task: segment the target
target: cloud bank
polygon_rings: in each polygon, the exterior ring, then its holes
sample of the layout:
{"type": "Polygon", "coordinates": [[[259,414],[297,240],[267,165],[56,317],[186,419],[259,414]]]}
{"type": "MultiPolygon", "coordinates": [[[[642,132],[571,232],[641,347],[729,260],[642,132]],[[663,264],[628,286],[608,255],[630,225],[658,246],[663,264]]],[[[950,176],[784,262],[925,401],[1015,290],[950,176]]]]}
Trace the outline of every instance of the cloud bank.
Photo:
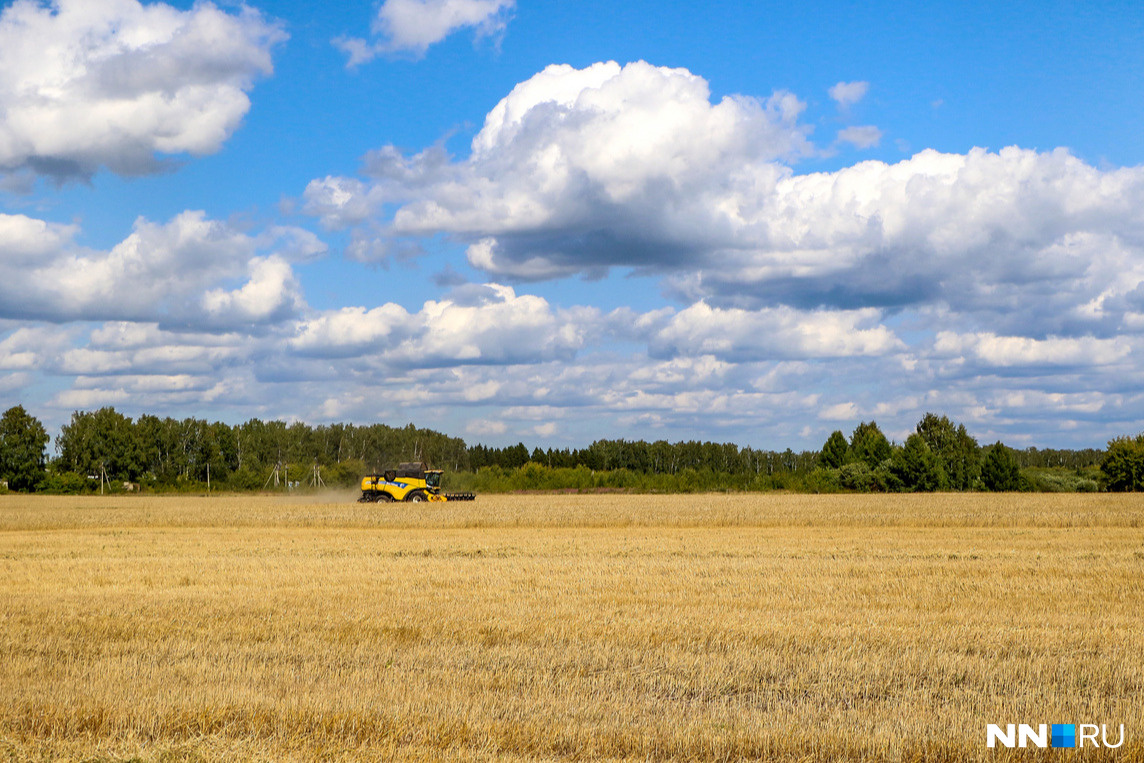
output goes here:
{"type": "MultiPolygon", "coordinates": [[[[445,233],[467,247],[468,264],[499,280],[536,281],[572,276],[599,277],[616,267],[665,276],[672,292],[686,301],[741,308],[784,305],[801,309],[937,308],[964,315],[973,329],[1072,335],[1116,333],[1137,319],[1144,247],[1144,168],[1097,169],[1062,149],[1040,152],[1013,147],[953,154],[927,150],[895,164],[869,160],[834,172],[795,174],[797,159],[813,152],[797,98],[780,92],[765,100],[733,95],[712,103],[707,82],[685,70],[659,68],[640,62],[623,66],[608,62],[581,69],[554,65],[519,85],[489,112],[467,158],[455,159],[438,147],[408,157],[389,145],[367,156],[361,177],[330,176],[312,181],[306,191],[306,209],[332,229],[348,228],[371,244],[357,247],[363,258],[384,258],[398,242],[445,233]]],[[[843,130],[843,140],[869,146],[881,136],[875,127],[843,130]]],[[[836,96],[851,103],[861,88],[847,87],[836,96]]]]}
{"type": "MultiPolygon", "coordinates": [[[[10,396],[50,378],[56,410],[112,403],[161,412],[191,405],[235,420],[249,415],[391,421],[392,410],[421,424],[484,437],[582,443],[603,435],[678,438],[683,433],[760,445],[818,445],[829,430],[876,418],[898,438],[928,409],[949,413],[981,438],[1058,443],[1071,429],[1085,446],[1107,433],[1130,431],[1144,416],[1144,393],[1134,381],[1144,372],[1144,168],[1097,168],[1064,150],[977,149],[962,154],[925,150],[898,162],[864,161],[829,172],[798,172],[800,160],[824,155],[791,92],[713,98],[707,81],[685,69],[607,62],[585,67],[551,66],[515,86],[486,115],[465,156],[452,156],[440,144],[412,154],[385,145],[365,156],[360,175],[315,178],[306,188],[303,208],[317,224],[344,239],[346,258],[415,271],[426,241],[442,242],[457,258],[437,279],[441,293],[400,304],[392,294],[364,304],[315,307],[306,302],[300,266],[327,254],[321,237],[297,228],[245,229],[189,209],[163,222],[140,218],[113,248],[83,247],[80,227],[20,214],[0,214],[0,389],[10,396]],[[545,282],[612,275],[632,291],[659,290],[664,299],[608,310],[545,282]]],[[[861,149],[883,138],[877,127],[845,127],[836,139],[861,149]]],[[[851,81],[831,92],[840,109],[860,102],[867,84],[851,81]]]]}
{"type": "Polygon", "coordinates": [[[93,250],[75,244],[77,229],[24,216],[0,213],[0,261],[6,265],[5,278],[0,280],[0,318],[59,322],[104,320],[153,321],[221,330],[273,323],[298,315],[305,303],[290,263],[322,256],[327,249],[312,233],[296,228],[271,228],[254,237],[223,222],[208,219],[203,212],[187,210],[164,224],[138,218],[130,235],[108,251],[93,250]]]}

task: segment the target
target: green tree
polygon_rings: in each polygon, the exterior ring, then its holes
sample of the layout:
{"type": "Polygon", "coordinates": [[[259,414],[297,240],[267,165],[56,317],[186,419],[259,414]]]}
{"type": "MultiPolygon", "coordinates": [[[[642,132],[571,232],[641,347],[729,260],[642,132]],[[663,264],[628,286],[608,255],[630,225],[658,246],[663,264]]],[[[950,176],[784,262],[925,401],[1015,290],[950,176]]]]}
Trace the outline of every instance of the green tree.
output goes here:
{"type": "Polygon", "coordinates": [[[1014,452],[999,441],[985,449],[982,459],[980,474],[982,483],[987,490],[994,491],[1014,491],[1019,489],[1020,483],[1020,470],[1014,452]]]}
{"type": "Polygon", "coordinates": [[[845,463],[848,449],[848,444],[844,435],[841,431],[835,431],[830,436],[823,446],[820,456],[820,465],[827,468],[839,468],[845,463]]]}
{"type": "Polygon", "coordinates": [[[892,460],[892,471],[901,482],[904,489],[917,492],[931,492],[948,488],[948,481],[939,459],[932,451],[922,436],[915,433],[908,437],[904,446],[893,453],[892,460]]]}
{"type": "Polygon", "coordinates": [[[7,479],[10,489],[24,491],[35,490],[46,475],[46,459],[45,448],[50,439],[40,421],[26,412],[22,406],[18,405],[7,410],[0,419],[0,477],[7,479]]]}
{"type": "Polygon", "coordinates": [[[529,458],[529,452],[523,442],[505,449],[502,466],[509,469],[518,468],[528,462],[529,458]]]}
{"type": "Polygon", "coordinates": [[[875,469],[880,463],[891,456],[891,445],[874,421],[868,423],[863,422],[858,425],[851,436],[849,461],[863,460],[871,470],[875,469]]]}
{"type": "Polygon", "coordinates": [[[57,448],[60,454],[60,461],[64,469],[83,475],[100,475],[102,469],[110,480],[137,480],[144,467],[144,453],[131,419],[119,413],[109,406],[94,412],[74,412],[70,423],[63,426],[57,440],[57,448]]]}
{"type": "Polygon", "coordinates": [[[948,486],[955,490],[967,490],[974,484],[980,472],[980,451],[977,441],[969,435],[964,425],[955,425],[947,416],[938,416],[932,413],[926,413],[922,420],[917,424],[916,431],[926,442],[932,452],[937,456],[948,479],[948,486]]]}
{"type": "Polygon", "coordinates": [[[1120,492],[1130,491],[1134,492],[1144,490],[1144,432],[1136,437],[1122,436],[1109,441],[1104,460],[1100,467],[1110,490],[1120,492]]]}
{"type": "Polygon", "coordinates": [[[838,477],[839,483],[845,489],[863,492],[870,492],[878,487],[877,480],[873,472],[864,461],[856,461],[844,465],[840,468],[838,477]]]}

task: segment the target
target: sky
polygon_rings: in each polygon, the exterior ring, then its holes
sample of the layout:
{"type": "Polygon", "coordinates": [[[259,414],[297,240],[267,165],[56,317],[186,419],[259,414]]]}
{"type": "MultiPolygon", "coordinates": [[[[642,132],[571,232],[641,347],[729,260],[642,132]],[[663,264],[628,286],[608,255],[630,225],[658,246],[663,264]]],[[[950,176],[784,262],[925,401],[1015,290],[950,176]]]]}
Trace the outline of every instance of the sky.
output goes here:
{"type": "Polygon", "coordinates": [[[818,449],[830,434],[872,419],[900,442],[927,411],[950,416],[985,444],[999,439],[1014,447],[1102,447],[1110,437],[1144,430],[1144,12],[1138,2],[830,2],[721,4],[512,0],[394,0],[338,3],[24,0],[0,3],[0,410],[20,403],[54,431],[75,412],[109,405],[129,415],[422,425],[485,444],[577,448],[600,438],[730,441],[758,448],[818,449]]]}

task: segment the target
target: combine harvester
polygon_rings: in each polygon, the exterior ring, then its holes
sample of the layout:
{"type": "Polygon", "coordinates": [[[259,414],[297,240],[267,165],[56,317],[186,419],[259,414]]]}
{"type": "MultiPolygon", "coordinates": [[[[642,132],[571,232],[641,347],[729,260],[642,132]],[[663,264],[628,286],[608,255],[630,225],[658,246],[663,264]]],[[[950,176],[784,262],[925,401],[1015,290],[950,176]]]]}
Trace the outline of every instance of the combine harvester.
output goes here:
{"type": "Polygon", "coordinates": [[[362,494],[357,502],[422,502],[471,501],[475,499],[473,492],[441,494],[440,487],[443,470],[429,470],[424,463],[410,462],[400,464],[397,469],[363,477],[361,484],[362,494]]]}

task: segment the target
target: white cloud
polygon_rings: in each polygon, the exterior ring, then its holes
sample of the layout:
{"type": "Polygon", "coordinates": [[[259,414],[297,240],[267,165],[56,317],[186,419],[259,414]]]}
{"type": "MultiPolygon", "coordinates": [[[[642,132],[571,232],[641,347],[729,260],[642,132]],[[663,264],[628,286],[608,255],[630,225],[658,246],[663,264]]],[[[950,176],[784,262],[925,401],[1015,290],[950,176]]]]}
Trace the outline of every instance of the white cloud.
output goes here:
{"type": "Polygon", "coordinates": [[[13,268],[33,266],[44,258],[52,256],[70,242],[77,233],[76,226],[55,224],[21,215],[15,215],[0,213],[0,260],[7,266],[13,268]]]}
{"type": "Polygon", "coordinates": [[[1019,336],[1000,336],[990,333],[961,334],[944,330],[937,334],[933,351],[940,356],[968,356],[983,365],[1001,368],[1013,367],[1092,366],[1110,365],[1124,360],[1132,352],[1132,343],[1126,338],[1100,339],[1089,336],[1076,338],[1049,337],[1041,339],[1019,336]]]}
{"type": "Polygon", "coordinates": [[[429,47],[461,29],[474,28],[478,37],[494,36],[503,32],[516,0],[384,0],[373,23],[373,33],[383,39],[376,41],[342,37],[333,43],[349,56],[348,66],[353,67],[369,61],[381,54],[389,52],[409,51],[422,56],[429,47]]]}
{"type": "Polygon", "coordinates": [[[474,402],[490,400],[494,400],[501,387],[500,381],[492,380],[488,380],[483,382],[473,384],[466,389],[464,393],[465,400],[469,402],[474,402]]]}
{"type": "Polygon", "coordinates": [[[67,344],[70,338],[67,331],[39,326],[21,326],[0,340],[0,371],[25,371],[40,368],[51,354],[61,351],[67,344]]]}
{"type": "MultiPolygon", "coordinates": [[[[33,377],[30,373],[24,372],[16,373],[0,373],[0,396],[7,396],[13,393],[21,391],[29,386],[33,383],[33,377]]],[[[5,405],[4,408],[9,407],[5,405]]]]}
{"type": "Polygon", "coordinates": [[[331,227],[355,226],[396,204],[398,208],[379,235],[392,240],[444,232],[470,241],[469,261],[493,275],[522,279],[543,279],[580,272],[601,276],[609,266],[622,263],[657,268],[686,262],[717,245],[735,245],[745,190],[772,186],[788,172],[773,160],[809,154],[808,129],[797,122],[804,105],[789,93],[777,93],[765,100],[731,95],[712,105],[707,82],[683,69],[658,68],[640,61],[622,67],[612,61],[580,69],[553,65],[518,86],[489,113],[466,161],[453,162],[438,146],[408,158],[389,146],[370,155],[365,165],[370,181],[333,177],[313,181],[306,190],[306,210],[331,227]]]}
{"type": "Polygon", "coordinates": [[[854,311],[822,311],[802,312],[786,307],[750,311],[739,309],[721,309],[699,302],[676,315],[650,342],[654,355],[712,356],[734,361],[794,358],[881,356],[905,349],[905,345],[886,327],[878,324],[881,312],[871,308],[854,311]]]}
{"type": "Polygon", "coordinates": [[[465,430],[467,434],[478,437],[482,436],[497,435],[503,434],[507,429],[506,423],[501,420],[474,419],[466,426],[465,430]]]}
{"type": "MultiPolygon", "coordinates": [[[[123,374],[115,377],[114,381],[118,388],[136,394],[146,395],[160,393],[203,392],[211,389],[215,384],[215,380],[206,375],[176,374],[123,374]]],[[[106,387],[107,377],[101,376],[91,377],[77,376],[74,384],[76,389],[100,389],[106,387]]]]}
{"type": "Polygon", "coordinates": [[[370,195],[377,195],[363,183],[355,179],[340,177],[328,177],[309,182],[306,191],[306,208],[309,213],[319,217],[324,226],[334,228],[357,224],[369,219],[376,205],[382,203],[384,199],[373,200],[370,195]]]}
{"type": "Polygon", "coordinates": [[[869,161],[835,172],[785,177],[755,201],[753,214],[744,221],[742,247],[717,249],[719,266],[701,260],[674,278],[675,289],[693,299],[801,305],[943,305],[982,323],[1017,332],[1086,333],[1115,331],[1129,307],[1124,298],[1144,279],[1144,227],[1135,211],[1144,201],[1144,168],[1101,171],[1060,150],[1045,154],[1010,147],[994,154],[977,148],[965,156],[926,151],[895,165],[869,161]]]}
{"type": "Polygon", "coordinates": [[[103,166],[121,174],[133,175],[157,170],[156,154],[212,154],[235,131],[250,105],[247,94],[256,78],[272,73],[271,48],[286,38],[279,26],[264,19],[258,11],[246,7],[232,15],[205,1],[184,12],[162,3],[144,5],[136,0],[19,0],[0,12],[0,153],[0,173],[26,168],[58,178],[89,176],[103,166]]]}
{"type": "Polygon", "coordinates": [[[1099,414],[1109,402],[1114,405],[1122,401],[1098,393],[1086,392],[1064,393],[1055,393],[1032,389],[999,390],[990,402],[997,407],[1010,411],[1020,411],[1028,415],[1032,414],[1050,412],[1055,416],[1062,413],[1088,415],[1099,414]]]}
{"type": "Polygon", "coordinates": [[[231,363],[247,359],[250,348],[243,343],[227,346],[202,345],[174,334],[167,334],[167,343],[160,346],[127,350],[102,350],[89,347],[81,347],[65,351],[53,363],[53,370],[60,374],[82,376],[116,376],[150,374],[171,375],[191,374],[206,375],[218,372],[231,363]]]}
{"type": "Polygon", "coordinates": [[[414,331],[416,320],[402,307],[393,303],[389,303],[367,311],[364,307],[348,307],[335,311],[329,311],[304,321],[299,326],[296,336],[291,340],[290,345],[294,350],[306,354],[323,357],[347,357],[365,353],[390,344],[390,340],[401,341],[414,331]]]}
{"type": "MultiPolygon", "coordinates": [[[[580,446],[599,436],[716,439],[762,446],[819,447],[832,423],[874,416],[887,433],[907,433],[924,411],[935,410],[967,423],[973,433],[1009,441],[1011,432],[1033,432],[1036,444],[1061,444],[1061,433],[1052,427],[1052,410],[1077,421],[1138,420],[1144,413],[1131,342],[1051,338],[1033,341],[984,333],[948,333],[929,341],[912,334],[897,337],[880,323],[880,311],[809,311],[748,311],[703,307],[655,317],[646,340],[651,351],[667,349],[678,353],[665,358],[639,350],[613,352],[608,317],[580,308],[561,309],[506,288],[471,287],[411,312],[398,306],[319,313],[293,327],[284,323],[265,335],[168,331],[154,323],[108,322],[92,326],[18,325],[0,336],[1,373],[17,374],[16,389],[31,377],[52,379],[58,393],[46,406],[64,420],[72,409],[114,404],[129,413],[220,415],[237,422],[250,417],[403,423],[410,421],[479,439],[537,444],[535,437],[580,446]],[[575,326],[583,340],[556,352],[551,349],[567,326],[575,326]],[[457,326],[434,324],[443,306],[445,314],[459,309],[457,326]],[[324,354],[299,347],[302,339],[326,345],[324,354]],[[898,362],[904,355],[917,358],[911,371],[898,362]],[[546,435],[535,428],[558,422],[559,428],[546,435]],[[448,341],[434,345],[433,334],[446,333],[448,341]]],[[[1068,437],[1088,446],[1104,432],[1090,422],[1068,437]]]]}
{"type": "MultiPolygon", "coordinates": [[[[466,157],[451,157],[442,143],[410,156],[389,145],[367,155],[361,177],[315,179],[306,191],[306,209],[330,229],[347,229],[346,257],[375,262],[416,256],[422,240],[438,236],[465,253],[471,265],[505,282],[603,276],[614,266],[634,272],[622,288],[647,291],[650,275],[679,306],[612,310],[559,303],[553,295],[592,292],[557,286],[532,295],[522,285],[468,284],[425,300],[314,311],[303,300],[298,266],[327,252],[317,236],[296,228],[249,230],[190,211],[165,221],[139,220],[122,242],[105,250],[83,247],[78,226],[0,213],[0,391],[51,376],[52,404],[66,410],[111,402],[141,410],[222,410],[234,421],[253,415],[420,424],[489,438],[546,437],[581,446],[597,436],[680,436],[795,448],[831,422],[875,415],[888,433],[906,433],[926,409],[1007,432],[1056,432],[1044,411],[1059,411],[1070,420],[1140,421],[1144,400],[1135,383],[1144,317],[1144,168],[1096,169],[1064,151],[974,150],[962,155],[927,151],[895,164],[864,162],[832,172],[799,174],[789,165],[814,151],[795,96],[711,98],[706,81],[685,70],[607,63],[580,69],[552,66],[514,88],[487,116],[466,157]]],[[[873,127],[842,130],[857,147],[874,139],[873,127]]],[[[386,278],[421,277],[397,267],[386,278]]],[[[1099,429],[1078,427],[1087,445],[1099,429]]]]}
{"type": "Polygon", "coordinates": [[[385,0],[378,12],[375,29],[386,36],[394,47],[422,51],[460,28],[475,27],[483,34],[490,34],[504,27],[506,14],[514,8],[516,0],[385,0]]]}
{"type": "Polygon", "coordinates": [[[716,386],[722,384],[734,366],[709,354],[688,356],[684,355],[634,369],[630,378],[647,386],[667,387],[716,386]]]}
{"type": "MultiPolygon", "coordinates": [[[[590,316],[573,360],[529,353],[502,356],[494,397],[479,398],[436,382],[434,399],[468,405],[560,406],[640,427],[736,428],[736,421],[768,422],[798,439],[808,420],[854,419],[860,412],[886,418],[885,431],[907,432],[926,409],[973,421],[995,416],[998,433],[1047,426],[1024,408],[1008,408],[994,393],[1019,384],[1047,395],[1093,394],[1084,404],[1127,420],[1144,411],[1144,395],[1128,395],[1137,333],[1144,333],[1144,168],[1093,168],[1064,150],[1038,152],[1013,147],[954,154],[924,151],[894,164],[870,160],[832,172],[797,174],[789,163],[811,150],[794,95],[780,94],[766,102],[737,96],[712,104],[706,82],[686,71],[609,63],[581,69],[553,66],[515,87],[487,116],[466,158],[451,158],[440,145],[411,156],[385,146],[365,159],[362,177],[317,179],[306,192],[307,209],[331,228],[349,227],[361,250],[380,259],[420,238],[445,235],[464,247],[470,265],[502,281],[604,276],[613,267],[629,268],[636,277],[656,276],[683,308],[590,316]],[[606,356],[618,345],[634,345],[621,364],[606,356]]],[[[471,369],[471,343],[456,342],[440,353],[471,369]]],[[[858,127],[839,136],[858,146],[873,144],[877,129],[858,127]]],[[[419,311],[409,337],[384,341],[397,348],[422,332],[419,311]]],[[[571,420],[558,434],[570,438],[583,429],[571,420]]]]}
{"type": "Polygon", "coordinates": [[[235,290],[212,289],[204,294],[201,303],[210,323],[225,326],[232,326],[236,324],[257,324],[280,321],[294,316],[305,306],[300,287],[288,262],[277,256],[252,259],[249,264],[250,278],[244,285],[235,290]]]}
{"type": "Polygon", "coordinates": [[[880,143],[882,136],[882,131],[874,126],[850,126],[839,131],[837,138],[839,142],[849,144],[859,149],[865,149],[875,147],[880,143]]]}
{"type": "MultiPolygon", "coordinates": [[[[766,101],[735,95],[712,104],[706,81],[690,72],[638,63],[550,67],[518,85],[489,112],[467,158],[454,160],[439,145],[409,157],[388,146],[367,157],[363,179],[331,177],[313,181],[306,191],[306,209],[332,228],[351,227],[360,256],[384,258],[397,246],[442,233],[466,245],[467,262],[498,280],[537,281],[578,275],[597,279],[616,266],[666,276],[670,293],[689,303],[704,301],[713,306],[755,308],[784,304],[796,308],[941,307],[963,317],[963,329],[1016,334],[1105,335],[1137,325],[1144,301],[1129,296],[1144,280],[1144,168],[1097,169],[1061,149],[1045,153],[1015,148],[950,155],[928,150],[893,165],[871,160],[832,172],[796,174],[784,162],[811,150],[798,117],[802,106],[792,94],[778,93],[766,101]]],[[[874,142],[878,128],[852,127],[841,136],[861,147],[874,142]]]]}
{"type": "Polygon", "coordinates": [[[304,356],[323,358],[356,357],[363,363],[385,367],[428,367],[482,364],[497,365],[540,362],[557,358],[570,358],[584,345],[600,320],[598,311],[588,308],[555,311],[543,297],[516,294],[510,286],[492,285],[461,287],[441,301],[429,301],[415,314],[392,302],[371,310],[358,307],[322,313],[300,322],[294,337],[288,342],[292,351],[304,356]]]}
{"type": "Polygon", "coordinates": [[[147,323],[123,321],[107,321],[90,331],[88,347],[101,350],[134,350],[165,347],[174,344],[191,344],[202,347],[222,347],[233,346],[242,341],[242,336],[236,333],[223,334],[181,331],[175,332],[164,330],[156,323],[147,323]]]}
{"type": "Polygon", "coordinates": [[[71,389],[62,391],[54,397],[53,404],[61,408],[79,410],[89,410],[106,406],[112,406],[131,400],[131,395],[127,390],[119,388],[111,389],[97,388],[99,389],[71,389]]]}
{"type": "Polygon", "coordinates": [[[868,91],[869,83],[865,81],[841,82],[841,81],[832,86],[828,91],[831,98],[838,104],[840,108],[846,108],[857,103],[864,98],[868,91]]]}
{"type": "Polygon", "coordinates": [[[817,417],[821,420],[828,421],[853,421],[857,420],[859,413],[857,406],[852,402],[846,402],[830,406],[820,411],[817,417]]]}
{"type": "Polygon", "coordinates": [[[299,287],[287,258],[304,261],[325,250],[309,232],[278,226],[254,237],[224,222],[208,220],[203,212],[187,211],[162,224],[139,218],[128,237],[108,251],[88,250],[75,244],[76,227],[57,225],[19,215],[0,215],[0,261],[8,268],[0,285],[0,317],[30,318],[54,321],[96,320],[162,321],[223,329],[232,324],[272,323],[295,316],[304,306],[299,287]],[[268,256],[260,253],[271,248],[278,250],[268,256]]]}

